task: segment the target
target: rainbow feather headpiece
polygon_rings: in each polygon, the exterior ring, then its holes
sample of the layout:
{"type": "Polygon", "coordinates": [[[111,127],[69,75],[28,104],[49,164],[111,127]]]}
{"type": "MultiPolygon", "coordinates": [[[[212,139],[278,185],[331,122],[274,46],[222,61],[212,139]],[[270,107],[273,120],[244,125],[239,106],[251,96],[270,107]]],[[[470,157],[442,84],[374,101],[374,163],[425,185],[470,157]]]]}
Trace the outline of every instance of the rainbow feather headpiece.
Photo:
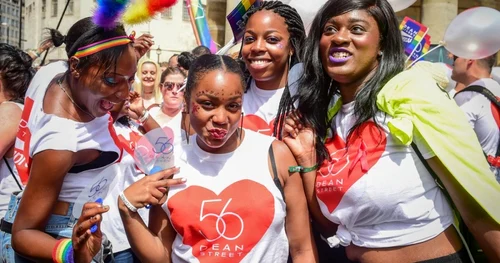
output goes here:
{"type": "Polygon", "coordinates": [[[86,57],[101,51],[107,49],[118,46],[125,45],[129,43],[133,42],[135,36],[135,32],[131,32],[133,33],[129,36],[120,36],[107,39],[90,44],[89,45],[78,48],[77,51],[74,56],[78,58],[86,57]]]}
{"type": "Polygon", "coordinates": [[[123,19],[125,23],[130,25],[142,23],[149,21],[155,14],[155,13],[159,12],[176,4],[177,0],[137,0],[129,6],[123,15],[123,19]]]}

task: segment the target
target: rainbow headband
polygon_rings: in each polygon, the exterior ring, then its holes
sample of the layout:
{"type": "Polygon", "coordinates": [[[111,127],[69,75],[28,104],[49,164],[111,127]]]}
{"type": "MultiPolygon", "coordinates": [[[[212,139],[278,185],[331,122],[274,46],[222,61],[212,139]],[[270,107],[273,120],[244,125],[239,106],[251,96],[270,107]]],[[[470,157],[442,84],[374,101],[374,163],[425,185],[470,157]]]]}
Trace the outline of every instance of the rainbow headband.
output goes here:
{"type": "Polygon", "coordinates": [[[129,36],[123,36],[115,37],[100,41],[78,48],[77,51],[74,56],[78,58],[80,58],[88,56],[97,53],[106,49],[112,48],[114,47],[128,44],[134,41],[135,36],[135,32],[131,32],[133,33],[129,36]]]}

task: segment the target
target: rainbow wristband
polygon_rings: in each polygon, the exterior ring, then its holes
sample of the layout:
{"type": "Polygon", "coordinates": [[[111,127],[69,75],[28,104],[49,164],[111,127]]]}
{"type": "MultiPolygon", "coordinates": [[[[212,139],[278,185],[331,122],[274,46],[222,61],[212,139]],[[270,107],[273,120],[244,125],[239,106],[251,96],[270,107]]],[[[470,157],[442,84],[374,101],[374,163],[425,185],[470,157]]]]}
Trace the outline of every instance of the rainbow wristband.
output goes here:
{"type": "Polygon", "coordinates": [[[53,262],[58,263],[74,263],[74,254],[73,247],[71,239],[60,239],[56,244],[56,245],[53,250],[52,255],[53,262]]]}

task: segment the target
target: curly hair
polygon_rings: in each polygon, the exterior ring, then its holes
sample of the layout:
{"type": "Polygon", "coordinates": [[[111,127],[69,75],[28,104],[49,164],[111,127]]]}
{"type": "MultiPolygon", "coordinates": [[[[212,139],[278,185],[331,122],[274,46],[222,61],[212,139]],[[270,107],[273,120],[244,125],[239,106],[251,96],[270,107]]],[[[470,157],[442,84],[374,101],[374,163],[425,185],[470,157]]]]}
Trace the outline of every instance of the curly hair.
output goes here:
{"type": "Polygon", "coordinates": [[[33,59],[24,52],[10,45],[4,43],[0,43],[0,79],[4,90],[11,101],[23,103],[25,94],[30,82],[35,74],[35,70],[32,66],[33,59]]]}

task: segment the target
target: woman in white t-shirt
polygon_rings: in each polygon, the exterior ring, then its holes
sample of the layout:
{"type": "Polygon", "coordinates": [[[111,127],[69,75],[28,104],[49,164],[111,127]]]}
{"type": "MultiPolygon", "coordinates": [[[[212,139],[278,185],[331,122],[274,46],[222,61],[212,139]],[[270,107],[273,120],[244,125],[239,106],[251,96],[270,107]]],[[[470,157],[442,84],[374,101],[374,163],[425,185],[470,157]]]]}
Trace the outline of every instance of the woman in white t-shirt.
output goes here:
{"type": "MultiPolygon", "coordinates": [[[[18,49],[10,45],[2,43],[0,46],[0,118],[2,121],[0,128],[0,217],[2,220],[6,212],[8,203],[12,192],[21,190],[22,188],[14,163],[14,144],[23,107],[24,97],[29,84],[35,73],[32,67],[32,60],[29,55],[18,49]]],[[[0,253],[2,248],[0,246],[0,253]]]]}
{"type": "Polygon", "coordinates": [[[292,66],[300,62],[301,54],[305,37],[305,30],[301,18],[295,9],[279,1],[263,1],[260,5],[249,10],[247,14],[248,18],[245,22],[245,31],[242,42],[240,57],[244,61],[249,74],[248,82],[243,107],[244,116],[243,121],[243,127],[263,134],[275,136],[274,127],[278,121],[276,117],[282,115],[278,113],[280,102],[287,103],[291,99],[288,84],[288,74],[292,66]]]}
{"type": "Polygon", "coordinates": [[[186,77],[185,73],[177,67],[168,67],[161,75],[160,89],[163,97],[163,102],[160,104],[154,104],[149,109],[151,115],[158,123],[162,127],[170,127],[174,133],[174,142],[181,142],[183,137],[181,128],[183,104],[184,100],[184,91],[179,91],[183,85],[186,77]]]}
{"type": "MultiPolygon", "coordinates": [[[[15,164],[22,182],[27,184],[23,193],[11,200],[12,210],[6,217],[12,225],[12,246],[8,254],[7,262],[25,262],[24,257],[34,261],[45,261],[66,262],[70,259],[79,262],[101,261],[100,257],[93,259],[94,254],[101,250],[102,237],[99,225],[102,219],[102,213],[109,211],[109,206],[93,202],[84,204],[78,219],[72,211],[82,191],[99,179],[97,175],[120,159],[122,150],[119,146],[108,111],[116,104],[127,99],[137,68],[138,55],[144,54],[146,50],[134,48],[134,43],[149,48],[151,43],[140,37],[136,39],[127,35],[121,24],[106,30],[98,26],[88,17],[77,21],[69,30],[66,36],[54,29],[50,29],[51,39],[55,46],[65,44],[68,60],[53,63],[41,68],[34,77],[26,94],[25,104],[15,147],[15,152],[24,158],[15,164]]],[[[89,198],[93,197],[108,181],[101,181],[89,190],[89,198]]]]}
{"type": "MultiPolygon", "coordinates": [[[[474,163],[472,170],[462,164],[468,159],[481,160],[479,144],[470,139],[473,133],[453,101],[440,89],[430,74],[414,69],[403,71],[405,61],[397,18],[387,0],[331,0],[322,6],[313,21],[304,50],[304,75],[299,84],[297,113],[290,114],[286,121],[284,142],[289,146],[299,164],[305,169],[302,176],[310,210],[324,239],[332,248],[340,245],[344,247],[349,260],[357,262],[471,262],[453,224],[454,215],[447,200],[430,172],[435,172],[447,190],[464,219],[493,261],[498,262],[499,227],[468,192],[458,183],[457,178],[476,177],[494,182],[493,176],[487,179],[488,167],[486,161],[474,163]],[[463,145],[471,152],[454,152],[445,144],[468,139],[463,145]],[[438,126],[446,118],[453,120],[448,127],[438,126]],[[436,136],[441,140],[431,140],[436,136]]],[[[492,186],[483,190],[491,194],[492,186]]]]}
{"type": "Polygon", "coordinates": [[[189,144],[176,151],[176,168],[167,169],[164,176],[154,175],[142,179],[125,190],[118,200],[121,216],[132,248],[142,262],[271,262],[282,263],[287,262],[290,253],[294,262],[316,262],[314,243],[312,239],[306,202],[299,174],[287,170],[296,164],[288,148],[274,138],[240,128],[244,86],[243,75],[237,62],[227,56],[203,55],[197,59],[191,67],[186,87],[185,98],[188,104],[190,122],[196,134],[192,136],[189,144]],[[148,228],[135,211],[147,204],[152,204],[148,228]]]}

